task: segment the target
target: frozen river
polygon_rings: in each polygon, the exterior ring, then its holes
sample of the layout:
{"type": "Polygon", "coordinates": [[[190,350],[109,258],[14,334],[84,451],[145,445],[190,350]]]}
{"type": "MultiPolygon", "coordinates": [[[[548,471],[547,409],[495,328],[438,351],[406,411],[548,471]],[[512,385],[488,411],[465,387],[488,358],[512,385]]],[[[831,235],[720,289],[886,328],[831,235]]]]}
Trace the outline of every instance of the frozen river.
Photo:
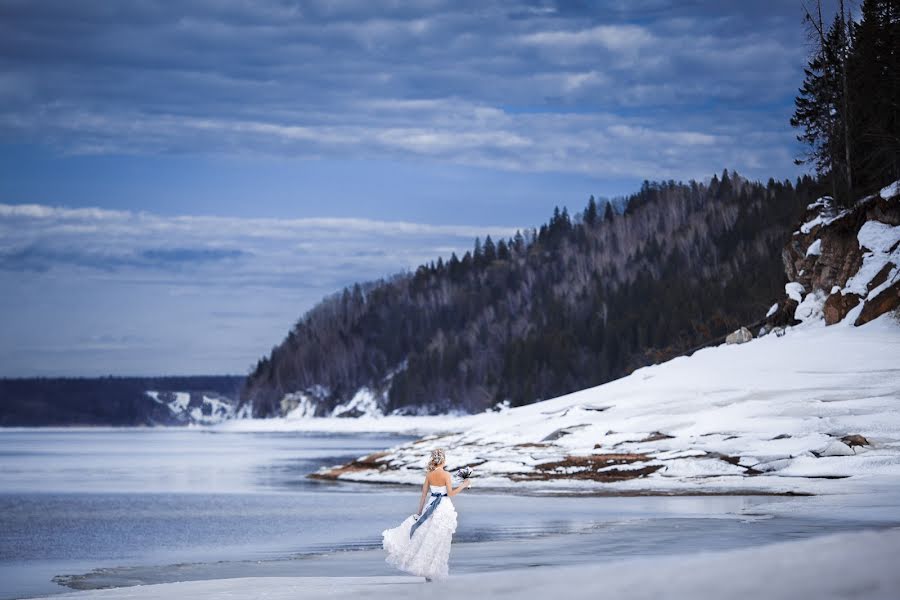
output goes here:
{"type": "MultiPolygon", "coordinates": [[[[397,574],[383,562],[379,532],[398,523],[417,508],[418,490],[410,487],[319,482],[305,477],[320,466],[335,464],[409,439],[381,434],[218,433],[187,429],[0,430],[0,600],[90,588],[230,577],[388,575],[397,574]]],[[[679,554],[750,546],[840,531],[900,525],[895,506],[870,511],[814,509],[821,499],[754,496],[626,497],[512,495],[480,490],[476,486],[453,500],[461,517],[451,557],[451,573],[480,572],[530,566],[594,563],[626,557],[679,554]]]]}

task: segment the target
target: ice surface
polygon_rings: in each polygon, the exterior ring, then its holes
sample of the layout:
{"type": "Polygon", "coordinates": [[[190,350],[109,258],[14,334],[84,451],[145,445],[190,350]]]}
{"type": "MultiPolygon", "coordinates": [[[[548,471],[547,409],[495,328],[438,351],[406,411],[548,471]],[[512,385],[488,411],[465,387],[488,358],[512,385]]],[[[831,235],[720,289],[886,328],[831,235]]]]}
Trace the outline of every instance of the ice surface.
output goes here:
{"type": "Polygon", "coordinates": [[[789,541],[754,548],[661,557],[643,557],[588,565],[543,567],[454,576],[437,584],[426,584],[421,577],[272,577],[219,579],[90,591],[53,597],[86,600],[156,600],[160,598],[179,598],[185,600],[212,600],[254,598],[273,600],[292,600],[296,598],[375,599],[419,598],[432,595],[514,599],[562,597],[573,599],[619,598],[628,599],[666,598],[683,599],[710,598],[788,600],[813,597],[821,600],[852,598],[895,599],[900,588],[900,572],[895,561],[900,550],[900,529],[835,534],[799,541],[789,541]]]}

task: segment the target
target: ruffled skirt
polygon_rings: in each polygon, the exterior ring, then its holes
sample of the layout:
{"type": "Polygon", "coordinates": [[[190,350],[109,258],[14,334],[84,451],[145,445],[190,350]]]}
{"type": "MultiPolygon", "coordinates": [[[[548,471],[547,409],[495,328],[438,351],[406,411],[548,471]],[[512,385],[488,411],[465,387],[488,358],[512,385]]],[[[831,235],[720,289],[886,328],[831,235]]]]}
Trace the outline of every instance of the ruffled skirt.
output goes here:
{"type": "Polygon", "coordinates": [[[449,497],[445,497],[426,521],[419,526],[411,539],[409,535],[411,527],[415,522],[414,516],[410,516],[397,527],[383,531],[383,546],[387,553],[386,562],[407,573],[432,579],[439,579],[447,577],[451,541],[457,526],[457,514],[449,497]]]}

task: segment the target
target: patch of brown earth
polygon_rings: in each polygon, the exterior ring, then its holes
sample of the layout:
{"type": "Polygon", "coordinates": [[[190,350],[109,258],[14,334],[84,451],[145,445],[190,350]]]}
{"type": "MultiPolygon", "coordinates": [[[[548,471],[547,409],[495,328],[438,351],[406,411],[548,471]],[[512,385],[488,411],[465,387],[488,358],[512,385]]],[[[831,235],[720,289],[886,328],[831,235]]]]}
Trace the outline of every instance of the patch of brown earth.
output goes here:
{"type": "Polygon", "coordinates": [[[388,452],[377,452],[324,471],[311,474],[307,476],[312,479],[331,480],[336,480],[343,474],[374,470],[376,471],[386,469],[387,465],[379,460],[388,455],[388,452]]]}
{"type": "Polygon", "coordinates": [[[648,475],[660,469],[663,465],[648,465],[642,468],[622,470],[618,469],[609,469],[610,466],[630,464],[652,460],[648,455],[633,453],[620,453],[618,454],[596,454],[584,456],[567,456],[561,460],[536,465],[534,473],[518,474],[512,474],[508,477],[514,481],[540,481],[558,479],[573,479],[609,482],[634,479],[648,475]]]}
{"type": "Polygon", "coordinates": [[[651,434],[647,437],[638,442],[652,442],[667,439],[673,439],[673,436],[656,431],[651,434]]]}

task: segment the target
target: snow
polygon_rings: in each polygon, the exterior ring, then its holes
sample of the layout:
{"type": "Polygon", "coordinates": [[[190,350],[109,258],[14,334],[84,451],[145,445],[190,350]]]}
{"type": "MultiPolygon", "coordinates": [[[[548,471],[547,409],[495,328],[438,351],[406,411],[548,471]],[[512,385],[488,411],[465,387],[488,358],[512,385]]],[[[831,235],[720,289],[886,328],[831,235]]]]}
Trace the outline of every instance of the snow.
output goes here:
{"type": "Polygon", "coordinates": [[[178,598],[184,600],[222,600],[252,598],[271,600],[292,600],[299,598],[357,599],[363,598],[392,600],[433,595],[505,599],[562,597],[574,600],[604,598],[640,599],[657,598],[683,599],[710,598],[788,600],[815,598],[822,600],[853,598],[894,599],[900,586],[900,571],[895,560],[900,550],[900,528],[834,534],[743,549],[661,556],[649,556],[574,566],[548,566],[473,574],[454,575],[438,584],[426,584],[422,578],[399,576],[375,577],[264,577],[195,581],[76,592],[51,596],[44,600],[155,600],[161,598],[178,598]]]}
{"type": "Polygon", "coordinates": [[[329,417],[321,418],[298,418],[289,416],[284,418],[256,419],[233,419],[214,425],[211,429],[218,431],[253,433],[286,432],[330,433],[392,433],[410,435],[424,435],[451,432],[468,423],[474,423],[478,415],[454,416],[409,416],[389,415],[382,417],[365,416],[356,418],[329,417]]]}
{"type": "Polygon", "coordinates": [[[816,239],[808,248],[806,252],[807,257],[821,254],[821,239],[816,239]]]}
{"type": "Polygon", "coordinates": [[[185,412],[190,401],[190,393],[184,392],[174,392],[175,400],[169,403],[170,410],[174,413],[181,413],[185,412]]]}
{"type": "MultiPolygon", "coordinates": [[[[827,216],[820,213],[815,217],[801,226],[799,231],[804,234],[809,234],[816,226],[826,226],[837,220],[842,218],[851,212],[847,209],[844,209],[832,216],[827,216]]],[[[823,209],[827,209],[828,205],[822,204],[823,209]]]]}
{"type": "Polygon", "coordinates": [[[191,398],[191,392],[162,392],[155,390],[146,390],[145,394],[156,402],[167,406],[173,415],[181,417],[186,423],[194,425],[209,425],[218,423],[236,417],[233,403],[215,395],[201,394],[200,406],[190,406],[191,398]],[[165,400],[169,396],[174,396],[173,400],[165,400]]]}
{"type": "MultiPolygon", "coordinates": [[[[383,459],[384,468],[335,473],[340,480],[420,484],[423,465],[432,447],[444,447],[450,466],[473,465],[478,486],[505,488],[672,492],[756,491],[825,493],[861,487],[900,475],[900,375],[896,365],[900,350],[900,327],[888,314],[860,327],[827,327],[818,319],[787,330],[783,337],[768,336],[740,345],[723,345],[638,370],[619,380],[562,397],[498,413],[453,417],[405,418],[410,431],[437,433],[390,449],[383,459]],[[618,470],[658,466],[659,470],[641,477],[612,482],[557,476],[564,471],[522,482],[520,474],[548,475],[537,466],[580,456],[645,455],[637,461],[618,465],[618,470]],[[834,441],[851,434],[863,434],[873,446],[856,448],[849,456],[818,456],[834,441]],[[748,465],[763,474],[747,473],[748,465]],[[659,431],[670,437],[652,436],[659,431]]],[[[564,473],[575,474],[584,466],[573,465],[564,473]]]]}
{"type": "Polygon", "coordinates": [[[805,291],[803,285],[797,282],[790,282],[785,285],[785,291],[787,295],[790,299],[794,300],[799,303],[802,301],[802,296],[805,291]]]}
{"type": "Polygon", "coordinates": [[[294,393],[286,394],[281,401],[282,406],[293,404],[295,401],[297,406],[286,413],[285,418],[291,420],[307,418],[311,418],[315,416],[316,406],[316,399],[310,394],[303,392],[296,392],[294,393]]]}
{"type": "Polygon", "coordinates": [[[332,413],[332,417],[341,417],[342,415],[351,416],[357,413],[369,418],[377,418],[383,416],[378,404],[378,396],[374,391],[367,387],[361,387],[347,403],[335,407],[332,413]]]}
{"type": "Polygon", "coordinates": [[[900,196],[900,180],[898,180],[880,190],[879,194],[881,198],[888,199],[895,197],[900,196]]]}
{"type": "Polygon", "coordinates": [[[779,305],[778,303],[774,303],[768,310],[766,314],[766,318],[770,317],[776,313],[778,309],[779,305]]]}
{"type": "Polygon", "coordinates": [[[867,221],[861,228],[857,235],[860,246],[868,249],[873,252],[880,253],[886,253],[900,241],[900,226],[893,226],[877,221],[867,221]]]}
{"type": "Polygon", "coordinates": [[[853,293],[868,299],[874,298],[877,294],[897,281],[900,262],[900,226],[893,226],[876,221],[867,221],[861,228],[857,235],[860,246],[868,250],[863,256],[863,262],[858,271],[847,282],[842,292],[844,294],[853,293]],[[867,289],[872,280],[889,262],[894,265],[883,283],[872,290],[867,289]]]}
{"type": "Polygon", "coordinates": [[[794,318],[800,321],[820,321],[823,317],[823,309],[827,296],[822,290],[817,289],[806,295],[795,310],[794,318]]]}

